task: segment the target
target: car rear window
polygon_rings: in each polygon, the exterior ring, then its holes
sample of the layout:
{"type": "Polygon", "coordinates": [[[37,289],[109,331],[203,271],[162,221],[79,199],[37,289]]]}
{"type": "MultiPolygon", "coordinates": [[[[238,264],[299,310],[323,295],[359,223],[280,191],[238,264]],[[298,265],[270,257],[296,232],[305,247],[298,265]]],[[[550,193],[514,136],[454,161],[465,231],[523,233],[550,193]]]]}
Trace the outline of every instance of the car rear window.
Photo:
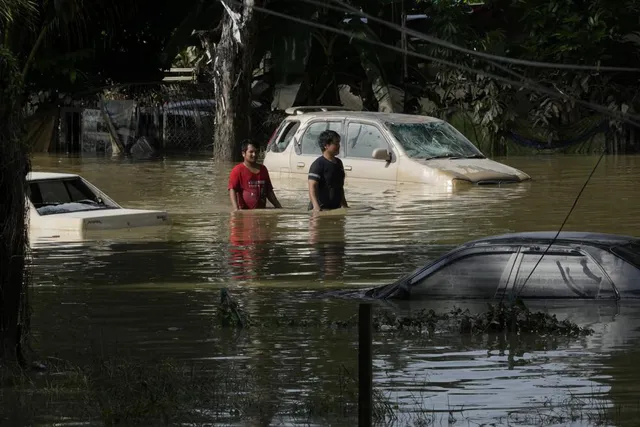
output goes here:
{"type": "Polygon", "coordinates": [[[37,212],[41,215],[45,215],[100,209],[108,209],[113,207],[103,202],[80,178],[74,178],[70,179],[61,179],[37,181],[30,183],[28,193],[29,197],[37,212]]]}
{"type": "Polygon", "coordinates": [[[613,253],[626,261],[634,265],[635,267],[640,268],[640,242],[632,242],[625,244],[612,247],[611,250],[613,253]]]}

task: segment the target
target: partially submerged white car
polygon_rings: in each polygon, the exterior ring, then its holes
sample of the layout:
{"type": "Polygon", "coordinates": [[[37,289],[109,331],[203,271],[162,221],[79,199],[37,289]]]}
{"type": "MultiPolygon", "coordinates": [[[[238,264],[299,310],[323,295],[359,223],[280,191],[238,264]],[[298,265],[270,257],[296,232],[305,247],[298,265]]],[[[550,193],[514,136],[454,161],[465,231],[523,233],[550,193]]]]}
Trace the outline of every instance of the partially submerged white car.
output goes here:
{"type": "Polygon", "coordinates": [[[274,177],[306,178],[310,165],[321,153],[318,143],[320,132],[334,129],[341,137],[341,148],[339,156],[343,162],[347,178],[359,180],[396,183],[418,183],[439,187],[454,188],[460,184],[474,184],[478,185],[516,183],[529,180],[529,175],[515,168],[486,158],[479,149],[454,127],[445,121],[427,116],[375,112],[353,111],[340,107],[310,106],[306,107],[292,107],[286,110],[287,116],[270,139],[263,163],[274,177]]]}
{"type": "Polygon", "coordinates": [[[70,234],[81,236],[91,231],[116,230],[125,230],[133,228],[155,226],[163,226],[171,223],[167,212],[158,210],[125,209],[92,184],[79,175],[63,173],[31,172],[27,175],[28,191],[28,214],[30,232],[40,235],[50,235],[54,237],[61,234],[70,234]]]}

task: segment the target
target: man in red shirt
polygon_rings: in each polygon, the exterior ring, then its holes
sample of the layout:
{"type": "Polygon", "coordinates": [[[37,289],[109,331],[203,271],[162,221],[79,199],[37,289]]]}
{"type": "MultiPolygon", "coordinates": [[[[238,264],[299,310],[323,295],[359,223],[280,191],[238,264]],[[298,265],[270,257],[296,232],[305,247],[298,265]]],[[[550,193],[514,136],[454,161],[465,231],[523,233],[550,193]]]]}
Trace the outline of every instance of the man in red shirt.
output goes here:
{"type": "Polygon", "coordinates": [[[230,174],[228,188],[233,211],[244,209],[262,209],[266,207],[267,198],[275,208],[282,208],[274,192],[267,168],[263,165],[258,165],[257,160],[258,149],[257,145],[246,139],[241,146],[241,151],[244,161],[233,168],[230,174]]]}

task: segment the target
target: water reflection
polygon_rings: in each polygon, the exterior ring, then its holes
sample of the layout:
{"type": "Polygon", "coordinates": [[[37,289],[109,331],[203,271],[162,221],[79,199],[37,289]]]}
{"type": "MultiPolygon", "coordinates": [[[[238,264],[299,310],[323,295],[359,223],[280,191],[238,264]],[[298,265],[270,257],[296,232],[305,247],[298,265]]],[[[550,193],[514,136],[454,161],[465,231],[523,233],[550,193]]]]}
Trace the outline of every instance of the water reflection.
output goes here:
{"type": "MultiPolygon", "coordinates": [[[[527,303],[530,309],[543,311],[562,319],[567,318],[594,329],[594,335],[574,339],[549,336],[516,336],[506,340],[502,334],[476,336],[443,334],[427,340],[411,339],[396,343],[402,352],[395,349],[388,353],[378,350],[377,378],[399,401],[408,402],[408,410],[420,406],[439,411],[464,407],[465,420],[474,423],[490,423],[500,419],[504,424],[546,425],[555,416],[554,425],[565,425],[580,419],[579,425],[595,425],[600,411],[610,405],[629,404],[629,396],[614,395],[614,386],[629,390],[630,379],[633,374],[614,368],[616,361],[625,360],[629,345],[635,345],[640,337],[640,317],[637,304],[618,305],[614,302],[595,302],[571,301],[559,302],[539,301],[527,303]],[[402,387],[402,380],[414,377],[414,387],[402,387]],[[392,379],[382,373],[392,371],[392,379]]],[[[449,310],[456,307],[476,313],[484,312],[486,306],[484,302],[439,301],[435,302],[408,302],[394,305],[394,310],[406,313],[420,309],[449,310]]],[[[633,385],[632,389],[637,403],[638,388],[633,385]]]]}
{"type": "Polygon", "coordinates": [[[259,276],[270,256],[270,243],[274,230],[277,226],[277,216],[268,216],[256,215],[253,211],[245,212],[231,212],[229,222],[229,263],[232,273],[232,278],[238,280],[254,279],[259,276]]]}
{"type": "Polygon", "coordinates": [[[320,280],[338,280],[344,278],[346,252],[345,231],[346,218],[342,215],[331,216],[315,215],[311,215],[309,223],[309,242],[314,252],[314,257],[316,261],[320,280]]]}
{"type": "MultiPolygon", "coordinates": [[[[167,210],[175,221],[162,236],[102,236],[64,246],[52,241],[33,250],[32,274],[34,282],[32,327],[36,348],[44,354],[58,355],[82,363],[88,351],[128,351],[142,356],[159,354],[189,360],[212,360],[252,366],[265,375],[255,379],[262,393],[290,403],[320,392],[337,393],[341,364],[356,372],[357,338],[352,331],[282,327],[243,332],[212,330],[211,325],[221,286],[227,287],[256,320],[278,312],[295,322],[305,318],[340,319],[357,313],[354,302],[309,299],[310,292],[319,288],[371,287],[388,283],[463,242],[495,233],[557,229],[596,160],[592,157],[548,156],[496,159],[530,173],[534,181],[520,185],[500,187],[474,187],[450,193],[434,192],[425,187],[347,182],[347,197],[353,209],[314,218],[306,211],[308,200],[304,179],[293,183],[273,181],[284,209],[230,216],[225,184],[232,164],[214,164],[208,159],[165,159],[154,161],[88,158],[74,159],[47,156],[34,159],[34,170],[80,173],[124,206],[167,210]]],[[[499,337],[444,335],[431,338],[377,335],[375,346],[375,384],[395,399],[403,410],[443,410],[464,405],[473,421],[500,423],[510,413],[531,409],[549,412],[544,399],[562,400],[574,393],[607,392],[611,402],[637,400],[635,349],[639,342],[640,317],[638,307],[579,303],[573,306],[545,306],[539,307],[595,328],[595,335],[574,340],[543,337],[507,342],[499,337]]],[[[605,158],[564,229],[637,235],[637,212],[640,205],[640,157],[605,158]]],[[[445,311],[451,307],[439,300],[432,308],[445,311]]],[[[415,310],[423,307],[413,305],[395,310],[415,310]]]]}

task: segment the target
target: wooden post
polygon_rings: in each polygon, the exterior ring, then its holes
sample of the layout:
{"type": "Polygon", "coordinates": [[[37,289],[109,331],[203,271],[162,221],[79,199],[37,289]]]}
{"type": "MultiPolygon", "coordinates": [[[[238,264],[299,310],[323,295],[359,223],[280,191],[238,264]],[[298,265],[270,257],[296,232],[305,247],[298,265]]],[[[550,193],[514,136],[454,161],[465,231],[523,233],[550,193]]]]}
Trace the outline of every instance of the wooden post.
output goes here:
{"type": "Polygon", "coordinates": [[[168,117],[166,109],[167,108],[163,108],[163,120],[162,127],[163,125],[162,136],[162,149],[164,153],[166,150],[167,144],[167,140],[168,122],[167,124],[168,117]]]}
{"type": "Polygon", "coordinates": [[[106,109],[104,97],[101,97],[100,101],[100,109],[103,120],[107,126],[111,139],[112,151],[112,155],[123,153],[125,150],[124,144],[120,139],[116,129],[106,109]]]}
{"type": "Polygon", "coordinates": [[[359,378],[359,386],[358,427],[372,427],[372,421],[373,399],[372,374],[372,308],[371,304],[360,304],[359,309],[359,325],[358,323],[359,335],[358,366],[359,378]]]}

